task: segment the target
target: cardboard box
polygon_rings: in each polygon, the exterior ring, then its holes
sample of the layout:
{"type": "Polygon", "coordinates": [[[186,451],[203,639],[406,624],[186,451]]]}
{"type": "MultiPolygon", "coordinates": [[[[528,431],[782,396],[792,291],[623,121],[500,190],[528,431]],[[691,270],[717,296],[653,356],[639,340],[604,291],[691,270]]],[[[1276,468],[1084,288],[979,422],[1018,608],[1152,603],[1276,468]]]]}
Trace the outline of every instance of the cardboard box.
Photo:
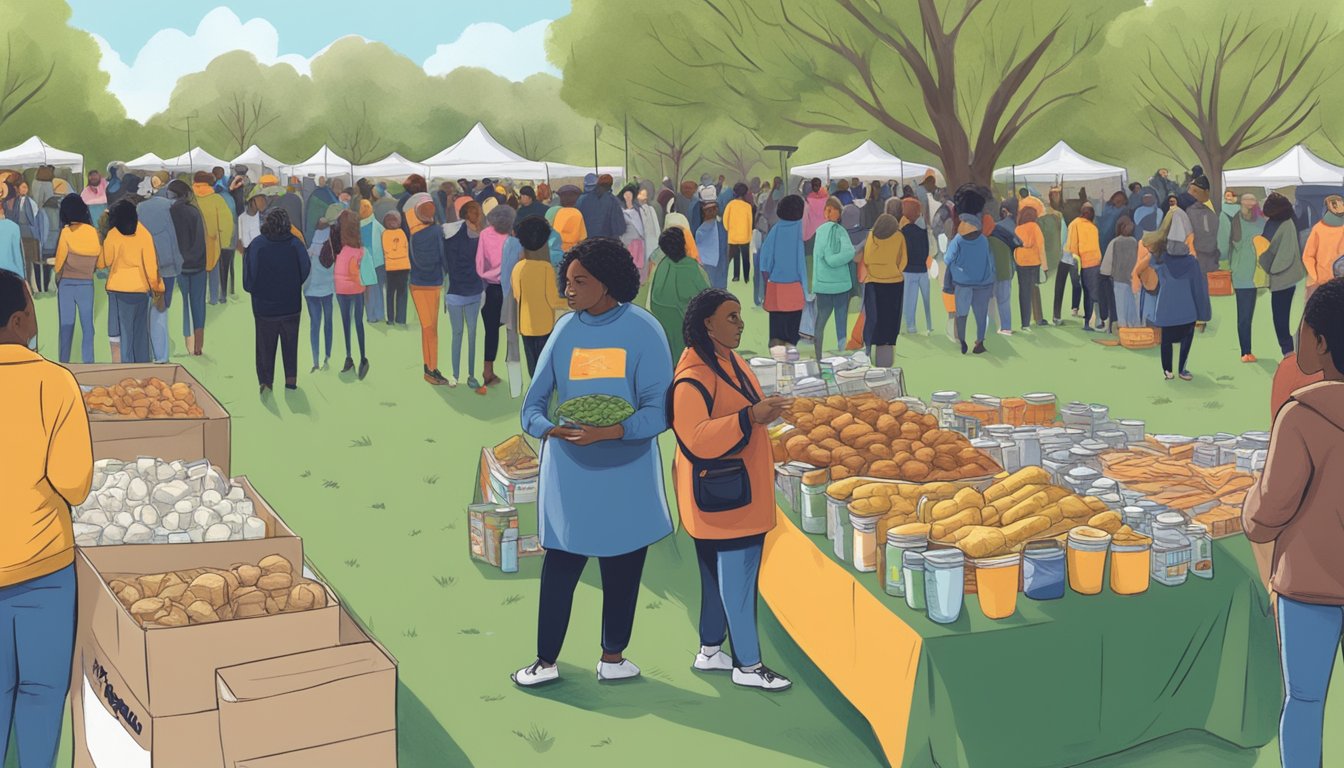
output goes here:
{"type": "Polygon", "coordinates": [[[345,765],[378,768],[396,765],[396,661],[346,613],[342,610],[340,646],[219,669],[217,673],[219,732],[226,766],[252,765],[306,767],[345,765]],[[361,755],[356,760],[350,750],[361,755]]]}
{"type": "Polygon", "coordinates": [[[95,459],[106,458],[133,460],[140,456],[151,456],[165,459],[190,461],[204,458],[220,468],[226,476],[231,472],[230,415],[204,386],[179,365],[67,364],[81,386],[111,386],[127,378],[146,379],[155,376],[171,384],[185,382],[191,386],[197,403],[204,413],[204,419],[140,419],[89,414],[95,459]]]}

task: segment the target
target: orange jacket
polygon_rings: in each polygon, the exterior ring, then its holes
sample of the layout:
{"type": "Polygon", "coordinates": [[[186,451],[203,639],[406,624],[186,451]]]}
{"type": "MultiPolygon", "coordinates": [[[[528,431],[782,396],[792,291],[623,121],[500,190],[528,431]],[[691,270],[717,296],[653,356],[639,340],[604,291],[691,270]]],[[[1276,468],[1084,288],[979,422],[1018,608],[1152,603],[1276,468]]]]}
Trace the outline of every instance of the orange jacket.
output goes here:
{"type": "Polygon", "coordinates": [[[1040,227],[1035,221],[1029,221],[1016,227],[1015,233],[1022,242],[1022,247],[1014,249],[1014,258],[1017,266],[1024,267],[1041,266],[1044,261],[1044,237],[1040,227]]]}
{"type": "Polygon", "coordinates": [[[382,234],[382,241],[385,263],[385,270],[389,272],[410,271],[410,266],[408,241],[405,233],[399,229],[386,229],[382,234]]]}
{"type": "Polygon", "coordinates": [[[1082,269],[1100,266],[1102,258],[1099,242],[1099,232],[1095,224],[1079,216],[1068,226],[1066,250],[1074,255],[1082,269]]]}
{"type": "Polygon", "coordinates": [[[1306,268],[1308,287],[1329,281],[1334,278],[1333,265],[1344,253],[1344,226],[1329,226],[1323,221],[1318,223],[1311,229],[1304,248],[1303,261],[1306,268]]]}
{"type": "Polygon", "coordinates": [[[576,208],[565,207],[557,211],[553,227],[561,235],[563,251],[567,252],[580,242],[587,238],[586,226],[581,212],[576,208]]]}

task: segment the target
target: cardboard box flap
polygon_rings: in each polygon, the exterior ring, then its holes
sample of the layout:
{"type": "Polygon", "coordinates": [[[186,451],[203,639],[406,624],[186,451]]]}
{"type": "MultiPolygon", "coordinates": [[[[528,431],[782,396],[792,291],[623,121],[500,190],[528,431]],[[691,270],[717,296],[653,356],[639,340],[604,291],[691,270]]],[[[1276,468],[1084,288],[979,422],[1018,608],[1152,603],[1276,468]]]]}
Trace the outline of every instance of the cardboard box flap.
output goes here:
{"type": "Polygon", "coordinates": [[[217,670],[220,701],[231,702],[247,702],[302,690],[307,690],[362,675],[393,670],[395,665],[371,643],[359,643],[351,645],[334,647],[255,662],[217,670]]]}
{"type": "Polygon", "coordinates": [[[397,739],[395,730],[353,739],[346,741],[264,757],[236,761],[233,768],[333,768],[337,766],[358,766],[362,768],[394,768],[397,764],[397,739]]]}

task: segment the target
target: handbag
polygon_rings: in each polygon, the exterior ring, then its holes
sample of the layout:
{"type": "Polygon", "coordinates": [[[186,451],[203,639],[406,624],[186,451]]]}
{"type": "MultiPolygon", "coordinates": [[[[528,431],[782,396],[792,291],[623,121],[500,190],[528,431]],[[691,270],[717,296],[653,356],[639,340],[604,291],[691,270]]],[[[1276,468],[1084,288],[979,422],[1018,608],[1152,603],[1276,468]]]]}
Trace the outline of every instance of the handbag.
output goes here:
{"type": "MultiPolygon", "coordinates": [[[[673,429],[680,450],[692,463],[692,491],[696,507],[706,513],[727,512],[745,507],[752,502],[752,492],[749,474],[745,462],[734,455],[741,452],[749,442],[750,435],[745,435],[731,448],[719,457],[713,458],[699,457],[689,449],[673,429]]],[[[713,400],[708,390],[698,381],[691,379],[677,379],[669,390],[667,398],[668,421],[671,427],[673,408],[673,394],[677,385],[684,383],[695,387],[704,399],[708,410],[712,411],[713,400]]],[[[753,405],[761,400],[749,385],[740,386],[729,381],[729,385],[744,396],[753,405]]],[[[745,378],[734,358],[733,365],[740,382],[745,378]]],[[[727,381],[726,376],[720,370],[719,375],[727,381]]]]}

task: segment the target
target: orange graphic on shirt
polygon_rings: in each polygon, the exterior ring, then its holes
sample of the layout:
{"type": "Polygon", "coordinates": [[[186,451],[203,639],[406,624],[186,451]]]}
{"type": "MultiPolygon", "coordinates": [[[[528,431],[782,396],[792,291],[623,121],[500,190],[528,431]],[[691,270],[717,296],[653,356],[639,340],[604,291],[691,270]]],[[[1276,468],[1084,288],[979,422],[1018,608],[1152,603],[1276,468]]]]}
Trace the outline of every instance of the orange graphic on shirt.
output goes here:
{"type": "Polygon", "coordinates": [[[589,349],[575,348],[572,353],[569,374],[570,380],[586,380],[616,378],[623,379],[626,375],[626,350],[619,348],[611,348],[589,349]]]}

